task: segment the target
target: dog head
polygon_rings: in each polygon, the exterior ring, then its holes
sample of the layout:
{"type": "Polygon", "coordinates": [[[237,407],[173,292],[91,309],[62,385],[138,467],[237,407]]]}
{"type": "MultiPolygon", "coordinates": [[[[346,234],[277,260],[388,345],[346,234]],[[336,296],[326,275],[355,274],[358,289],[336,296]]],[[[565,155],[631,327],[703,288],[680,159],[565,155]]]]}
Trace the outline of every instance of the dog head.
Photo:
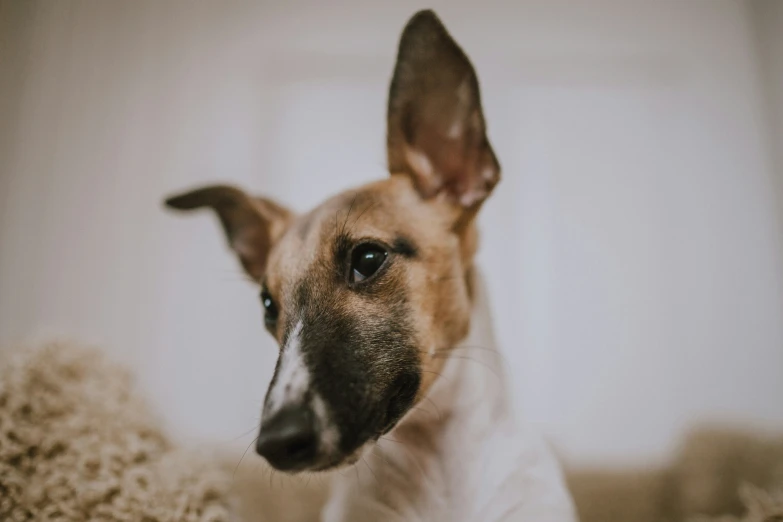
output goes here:
{"type": "Polygon", "coordinates": [[[431,387],[444,361],[443,354],[468,333],[471,303],[468,273],[476,246],[474,216],[499,179],[500,168],[487,138],[477,78],[471,63],[432,11],[417,12],[403,30],[389,96],[387,137],[389,178],[334,196],[306,214],[296,215],[273,201],[225,185],[203,187],[168,199],[167,206],[182,210],[210,207],[218,215],[231,247],[249,276],[260,284],[266,327],[280,345],[279,359],[265,400],[257,449],[276,469],[291,471],[326,469],[355,461],[361,448],[390,430],[431,387]]]}

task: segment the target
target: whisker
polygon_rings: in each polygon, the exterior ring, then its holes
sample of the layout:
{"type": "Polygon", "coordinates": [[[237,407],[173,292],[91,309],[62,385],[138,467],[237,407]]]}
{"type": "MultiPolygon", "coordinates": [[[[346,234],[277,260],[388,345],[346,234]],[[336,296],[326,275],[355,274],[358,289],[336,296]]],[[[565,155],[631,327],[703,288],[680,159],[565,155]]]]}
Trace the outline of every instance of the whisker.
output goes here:
{"type": "Polygon", "coordinates": [[[490,347],[486,347],[478,345],[457,345],[451,349],[472,349],[481,350],[489,352],[496,353],[502,355],[497,349],[490,347]]]}
{"type": "Polygon", "coordinates": [[[449,348],[439,349],[435,351],[434,358],[448,358],[454,351],[461,350],[475,350],[494,355],[506,363],[507,361],[506,355],[496,349],[478,346],[459,345],[449,348]]]}
{"type": "Polygon", "coordinates": [[[499,380],[501,377],[497,370],[486,363],[477,359],[468,356],[464,356],[452,354],[438,358],[451,358],[469,361],[472,361],[486,368],[494,374],[499,380]]]}
{"type": "MultiPolygon", "coordinates": [[[[403,443],[399,441],[392,441],[395,442],[399,442],[407,455],[408,460],[413,463],[413,464],[419,472],[425,485],[429,487],[434,487],[434,484],[431,479],[426,472],[419,462],[412,450],[403,443]]],[[[386,440],[393,440],[389,439],[383,438],[386,440]]]]}
{"type": "Polygon", "coordinates": [[[236,479],[235,478],[236,473],[244,458],[251,445],[253,445],[258,439],[260,435],[256,437],[255,437],[246,448],[233,472],[232,477],[232,481],[236,479]]]}
{"type": "Polygon", "coordinates": [[[426,396],[424,396],[423,400],[427,400],[432,404],[436,411],[438,416],[439,423],[442,419],[442,413],[440,409],[436,404],[430,397],[426,396]]]}
{"type": "Polygon", "coordinates": [[[357,198],[358,198],[358,194],[356,194],[353,198],[346,214],[346,216],[340,231],[340,236],[344,235],[348,220],[351,214],[352,210],[357,198]]]}
{"type": "Polygon", "coordinates": [[[424,408],[415,406],[413,406],[412,405],[411,410],[422,411],[429,415],[434,416],[436,416],[436,413],[428,410],[424,408]]]}
{"type": "Polygon", "coordinates": [[[260,420],[258,425],[251,428],[242,434],[230,440],[234,442],[248,435],[254,431],[259,430],[260,430],[260,420]]]}
{"type": "Polygon", "coordinates": [[[386,457],[383,453],[382,449],[379,445],[375,444],[371,448],[374,454],[381,458],[390,468],[394,468],[397,467],[396,465],[386,458],[386,457]]]}
{"type": "Polygon", "coordinates": [[[377,206],[377,203],[372,203],[366,207],[357,217],[353,222],[351,226],[352,227],[356,225],[361,218],[367,211],[376,206],[377,206]]]}
{"type": "Polygon", "coordinates": [[[382,436],[378,438],[380,439],[392,442],[405,446],[405,444],[404,442],[389,438],[390,437],[384,437],[382,436]]]}
{"type": "Polygon", "coordinates": [[[430,373],[435,375],[448,381],[450,381],[450,379],[449,379],[441,374],[441,373],[430,370],[426,370],[422,369],[421,372],[424,373],[430,373]]]}
{"type": "Polygon", "coordinates": [[[362,461],[363,461],[365,465],[373,476],[375,481],[377,485],[380,485],[380,482],[379,482],[375,473],[367,462],[365,458],[363,457],[362,456],[362,461]]]}

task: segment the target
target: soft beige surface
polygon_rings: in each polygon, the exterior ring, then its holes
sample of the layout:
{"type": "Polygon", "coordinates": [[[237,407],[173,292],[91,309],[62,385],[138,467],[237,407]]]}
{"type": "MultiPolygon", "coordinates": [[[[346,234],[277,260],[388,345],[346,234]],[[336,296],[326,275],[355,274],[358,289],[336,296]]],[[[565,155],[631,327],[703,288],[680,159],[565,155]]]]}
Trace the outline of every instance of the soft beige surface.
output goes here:
{"type": "MultiPolygon", "coordinates": [[[[237,469],[238,456],[230,452],[175,448],[161,431],[158,422],[135,393],[130,375],[104,358],[99,351],[70,344],[51,344],[6,355],[0,366],[0,521],[48,521],[219,522],[227,521],[264,522],[315,521],[327,487],[323,476],[288,478],[271,472],[257,459],[244,459],[237,469]]],[[[702,521],[700,514],[710,515],[710,521],[783,522],[783,441],[711,428],[692,435],[669,467],[639,472],[577,471],[568,476],[583,522],[647,522],[702,521]]]]}
{"type": "Polygon", "coordinates": [[[71,345],[52,344],[30,351],[16,353],[0,367],[0,521],[154,521],[221,522],[230,520],[228,506],[230,473],[209,457],[200,453],[179,451],[172,448],[145,406],[133,393],[131,380],[126,372],[104,360],[98,352],[71,345]]]}
{"type": "Polygon", "coordinates": [[[569,483],[580,511],[582,522],[620,522],[733,521],[762,522],[783,521],[783,441],[776,437],[753,436],[743,432],[712,426],[695,432],[688,437],[678,453],[669,465],[658,469],[638,470],[583,470],[569,473],[569,483]]]}

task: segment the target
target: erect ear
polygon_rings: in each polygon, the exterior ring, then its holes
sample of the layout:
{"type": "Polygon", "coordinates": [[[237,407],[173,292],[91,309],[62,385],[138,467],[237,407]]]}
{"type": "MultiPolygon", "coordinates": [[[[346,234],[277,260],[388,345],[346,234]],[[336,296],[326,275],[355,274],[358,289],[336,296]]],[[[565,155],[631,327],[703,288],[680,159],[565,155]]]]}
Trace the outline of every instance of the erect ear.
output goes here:
{"type": "Polygon", "coordinates": [[[449,34],[434,12],[425,9],[414,15],[403,30],[389,96],[387,140],[388,165],[391,173],[406,173],[411,176],[417,189],[423,197],[429,198],[441,193],[465,209],[477,209],[499,180],[500,166],[487,138],[477,76],[467,56],[449,34]]]}
{"type": "Polygon", "coordinates": [[[212,185],[167,198],[164,203],[170,208],[188,211],[205,207],[211,208],[218,216],[225,232],[230,246],[238,256],[246,272],[255,280],[260,280],[263,276],[270,249],[283,233],[292,216],[291,212],[269,199],[253,197],[234,187],[225,185],[212,185]]]}

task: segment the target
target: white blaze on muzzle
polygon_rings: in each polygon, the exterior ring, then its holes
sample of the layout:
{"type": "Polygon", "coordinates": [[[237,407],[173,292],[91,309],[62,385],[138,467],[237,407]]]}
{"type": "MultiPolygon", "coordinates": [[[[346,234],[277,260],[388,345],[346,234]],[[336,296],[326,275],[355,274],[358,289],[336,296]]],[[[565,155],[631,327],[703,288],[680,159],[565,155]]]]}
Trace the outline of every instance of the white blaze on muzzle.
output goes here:
{"type": "Polygon", "coordinates": [[[301,339],[302,323],[300,319],[295,326],[288,338],[285,345],[281,351],[281,358],[276,379],[269,391],[267,396],[264,415],[271,416],[284,407],[298,405],[302,406],[310,384],[310,374],[301,352],[301,339]]]}

